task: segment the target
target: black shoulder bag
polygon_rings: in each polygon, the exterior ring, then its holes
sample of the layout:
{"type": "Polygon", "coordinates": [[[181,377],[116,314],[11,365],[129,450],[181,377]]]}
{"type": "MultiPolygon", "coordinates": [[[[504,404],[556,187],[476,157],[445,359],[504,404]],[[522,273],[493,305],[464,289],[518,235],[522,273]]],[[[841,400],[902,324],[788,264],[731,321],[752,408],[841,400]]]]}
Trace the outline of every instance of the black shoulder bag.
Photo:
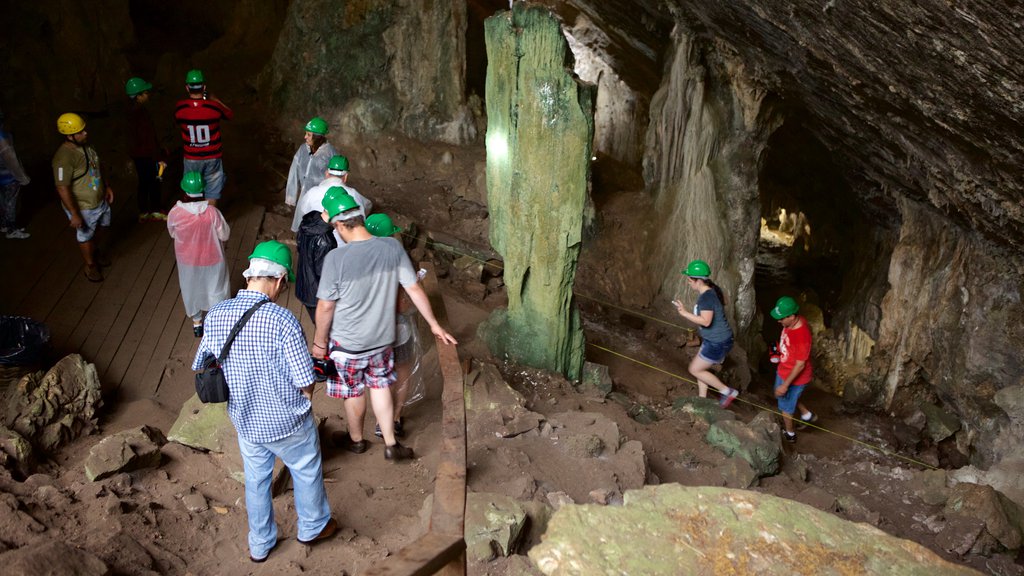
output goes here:
{"type": "Polygon", "coordinates": [[[260,306],[269,302],[269,300],[262,300],[251,307],[235,324],[222,348],[219,358],[208,352],[203,358],[200,371],[195,374],[195,382],[196,392],[200,400],[204,403],[222,403],[228,401],[229,389],[222,368],[223,363],[227,356],[233,341],[242,328],[260,306]]]}

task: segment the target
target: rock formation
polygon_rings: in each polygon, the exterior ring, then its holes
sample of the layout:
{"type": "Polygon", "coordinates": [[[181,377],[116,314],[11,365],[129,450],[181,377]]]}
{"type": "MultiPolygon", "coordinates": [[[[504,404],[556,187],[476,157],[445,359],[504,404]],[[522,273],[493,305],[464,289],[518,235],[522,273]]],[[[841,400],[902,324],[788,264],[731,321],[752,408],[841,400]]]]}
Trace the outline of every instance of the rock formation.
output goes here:
{"type": "Polygon", "coordinates": [[[566,505],[553,515],[542,543],[530,550],[529,555],[545,575],[628,573],[656,575],[697,574],[779,574],[825,572],[867,574],[978,574],[973,570],[947,562],[920,545],[888,535],[866,524],[856,524],[803,504],[750,491],[669,484],[625,492],[624,506],[566,505]]]}
{"type": "Polygon", "coordinates": [[[511,12],[502,12],[485,21],[488,52],[487,95],[488,126],[487,139],[487,178],[491,244],[504,257],[504,278],[509,298],[508,311],[497,314],[481,330],[495,354],[527,365],[559,372],[574,380],[579,377],[583,362],[583,334],[573,294],[576,263],[581,246],[584,209],[586,205],[593,130],[593,87],[579,82],[563,65],[572,57],[557,21],[546,10],[518,3],[511,12]]]}

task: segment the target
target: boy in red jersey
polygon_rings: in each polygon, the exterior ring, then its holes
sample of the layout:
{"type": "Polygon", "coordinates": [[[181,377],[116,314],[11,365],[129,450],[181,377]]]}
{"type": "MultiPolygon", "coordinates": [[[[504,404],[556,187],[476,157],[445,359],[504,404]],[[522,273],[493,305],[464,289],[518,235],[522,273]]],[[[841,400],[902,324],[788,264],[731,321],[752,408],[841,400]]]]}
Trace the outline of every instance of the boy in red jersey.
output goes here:
{"type": "Polygon", "coordinates": [[[222,163],[220,120],[233,118],[233,112],[221,101],[215,97],[208,95],[203,72],[194,68],[186,74],[186,86],[189,98],[177,101],[175,119],[180,126],[184,147],[184,172],[201,172],[206,185],[205,197],[213,207],[221,197],[225,178],[222,163]]]}
{"type": "Polygon", "coordinates": [[[817,417],[798,401],[806,386],[813,377],[811,358],[812,335],[806,319],[796,314],[799,309],[797,302],[789,296],[782,296],[769,314],[783,326],[779,344],[779,359],[774,391],[777,398],[779,410],[783,413],[784,429],[783,438],[793,444],[796,440],[792,415],[798,406],[801,411],[801,425],[816,421],[817,417]]]}

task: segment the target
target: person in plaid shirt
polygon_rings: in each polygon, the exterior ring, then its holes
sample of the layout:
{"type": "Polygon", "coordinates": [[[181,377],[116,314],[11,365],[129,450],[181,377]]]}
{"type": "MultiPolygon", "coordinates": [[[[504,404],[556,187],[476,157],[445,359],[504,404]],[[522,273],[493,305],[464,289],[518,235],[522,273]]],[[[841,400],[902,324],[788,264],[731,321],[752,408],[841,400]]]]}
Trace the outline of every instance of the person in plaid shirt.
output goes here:
{"type": "Polygon", "coordinates": [[[413,458],[413,450],[398,443],[394,431],[394,404],[389,388],[395,382],[393,344],[395,340],[395,305],[399,284],[404,289],[441,344],[457,344],[455,338],[441,327],[433,313],[427,296],[401,243],[393,238],[375,237],[368,232],[358,203],[340,187],[327,192],[323,204],[330,222],[345,243],[329,253],[325,259],[317,295],[316,329],[311,352],[318,359],[328,355],[336,364],[338,375],[327,378],[327,396],[344,398],[348,436],[348,450],[357,453],[365,452],[368,445],[362,434],[366,407],[365,391],[368,386],[371,402],[386,444],[384,455],[388,461],[413,458]]]}
{"type": "Polygon", "coordinates": [[[238,433],[238,442],[244,466],[246,507],[248,518],[250,559],[254,562],[263,562],[278,542],[272,501],[271,482],[275,457],[279,457],[291,473],[298,523],[297,538],[302,544],[312,544],[332,536],[337,531],[337,521],[332,518],[324,486],[319,438],[311,407],[314,378],[312,361],[306,348],[306,340],[299,322],[290,311],[274,303],[293,277],[290,249],[277,241],[268,241],[257,245],[249,259],[249,268],[243,272],[248,284],[233,298],[214,305],[207,315],[206,326],[192,368],[198,371],[206,354],[218,356],[236,322],[254,305],[262,303],[237,335],[222,366],[229,391],[228,414],[238,433]]]}

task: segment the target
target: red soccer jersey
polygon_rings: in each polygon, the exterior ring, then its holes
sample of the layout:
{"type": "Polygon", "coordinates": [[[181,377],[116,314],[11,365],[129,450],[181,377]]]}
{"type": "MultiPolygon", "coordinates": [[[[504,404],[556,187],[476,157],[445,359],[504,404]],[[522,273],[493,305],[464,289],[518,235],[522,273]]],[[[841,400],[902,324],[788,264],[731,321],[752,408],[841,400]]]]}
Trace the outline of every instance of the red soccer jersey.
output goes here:
{"type": "Polygon", "coordinates": [[[789,376],[797,361],[802,360],[806,362],[802,370],[791,385],[803,385],[809,382],[813,376],[811,357],[812,335],[806,319],[801,316],[796,327],[792,328],[784,328],[780,337],[779,350],[781,357],[778,368],[778,375],[784,380],[789,376]]]}
{"type": "Polygon", "coordinates": [[[220,119],[232,119],[233,112],[217,100],[195,99],[184,99],[177,102],[175,117],[181,128],[181,134],[184,144],[184,158],[192,160],[207,160],[221,157],[221,148],[220,119]]]}

